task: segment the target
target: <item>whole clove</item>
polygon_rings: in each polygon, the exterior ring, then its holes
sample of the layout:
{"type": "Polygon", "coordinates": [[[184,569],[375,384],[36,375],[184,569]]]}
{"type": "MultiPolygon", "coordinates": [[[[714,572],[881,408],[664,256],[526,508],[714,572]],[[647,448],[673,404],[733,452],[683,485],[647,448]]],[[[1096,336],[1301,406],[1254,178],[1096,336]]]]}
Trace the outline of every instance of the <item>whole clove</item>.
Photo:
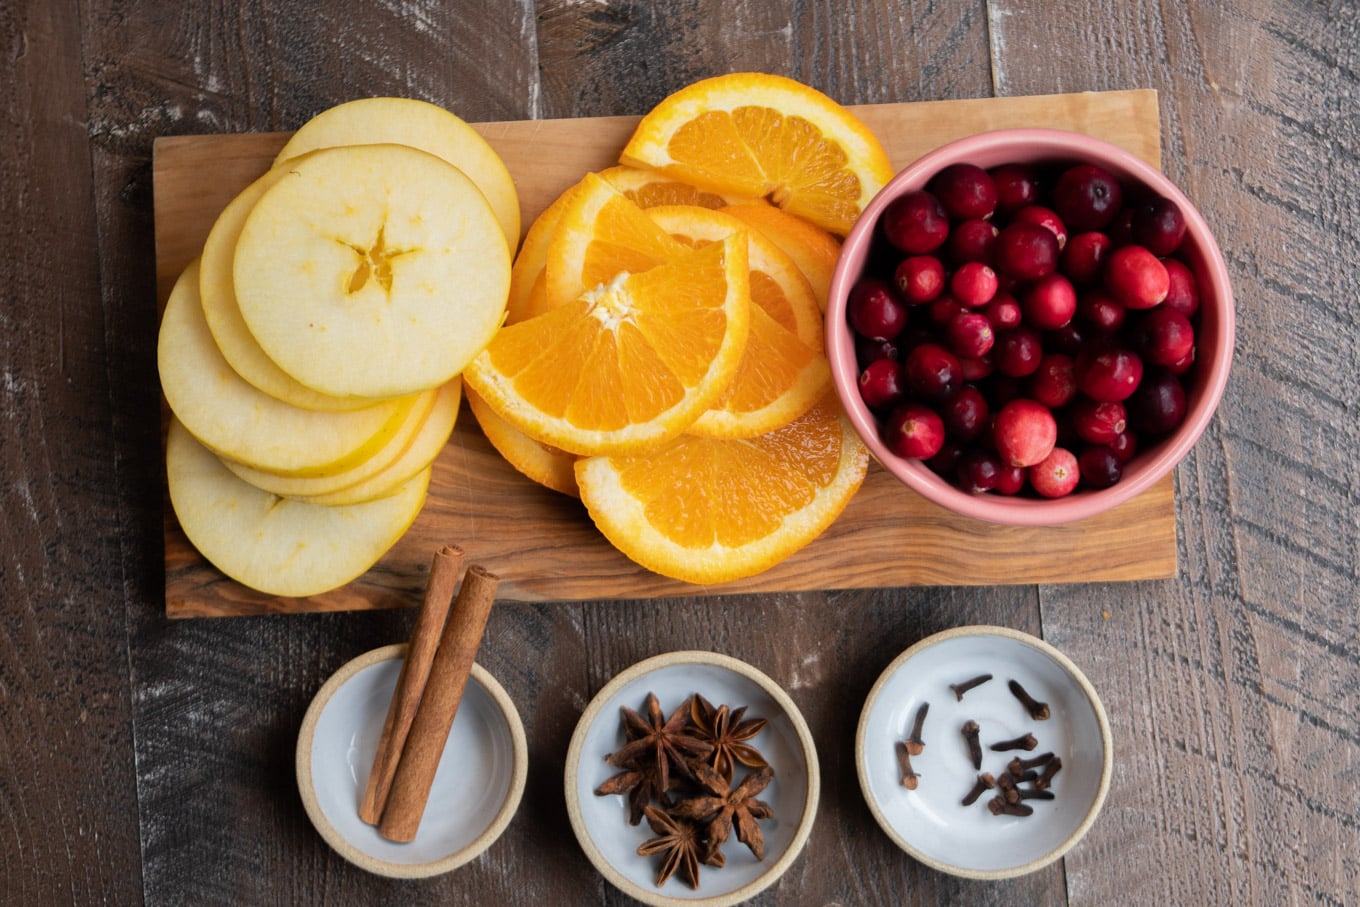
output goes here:
{"type": "Polygon", "coordinates": [[[1008,682],[1008,686],[1013,695],[1023,704],[1033,720],[1047,720],[1050,716],[1050,711],[1047,703],[1036,701],[1024,688],[1020,683],[1013,679],[1008,682]]]}
{"type": "Polygon", "coordinates": [[[989,681],[993,678],[993,674],[982,674],[957,684],[950,684],[950,689],[954,692],[957,701],[962,701],[965,693],[978,686],[989,681]]]}
{"type": "Polygon", "coordinates": [[[962,801],[962,806],[970,806],[986,791],[994,788],[996,783],[994,776],[989,773],[980,773],[974,785],[965,796],[962,801]]]}
{"type": "Polygon", "coordinates": [[[988,802],[988,809],[994,815],[1029,816],[1033,814],[1033,808],[1024,803],[1008,803],[1004,797],[998,796],[988,802]]]}
{"type": "Polygon", "coordinates": [[[1019,801],[1032,800],[1051,800],[1055,799],[1055,794],[1050,790],[1045,789],[1023,788],[1016,788],[1015,792],[1019,801]]]}
{"type": "Polygon", "coordinates": [[[1022,750],[1031,751],[1037,748],[1037,740],[1033,735],[1028,733],[1019,737],[1010,740],[1002,741],[993,744],[989,747],[993,751],[1001,752],[999,751],[1022,750]]]}
{"type": "Polygon", "coordinates": [[[923,750],[925,745],[922,736],[923,725],[929,708],[929,702],[923,702],[916,714],[912,730],[908,738],[906,745],[910,755],[919,755],[923,750]]]}
{"type": "Polygon", "coordinates": [[[899,764],[900,778],[900,784],[909,790],[914,790],[918,787],[920,775],[914,771],[910,761],[910,754],[907,744],[898,741],[895,748],[899,764]]]}
{"type": "Polygon", "coordinates": [[[1029,769],[1017,774],[1007,772],[1004,776],[1014,783],[1019,784],[1034,781],[1038,779],[1039,773],[1033,769],[1029,769]]]}
{"type": "Polygon", "coordinates": [[[969,720],[961,727],[961,732],[964,737],[968,747],[970,759],[975,769],[980,771],[982,760],[982,752],[979,737],[980,727],[976,721],[969,720]]]}
{"type": "Polygon", "coordinates": [[[1051,751],[1028,759],[1014,758],[1008,763],[1007,770],[1010,775],[1015,776],[1021,775],[1030,769],[1042,767],[1052,760],[1056,756],[1051,751]]]}
{"type": "Polygon", "coordinates": [[[1062,769],[1062,763],[1060,758],[1056,757],[1045,765],[1043,772],[1034,782],[1034,787],[1040,790],[1047,789],[1051,784],[1053,777],[1062,769]]]}

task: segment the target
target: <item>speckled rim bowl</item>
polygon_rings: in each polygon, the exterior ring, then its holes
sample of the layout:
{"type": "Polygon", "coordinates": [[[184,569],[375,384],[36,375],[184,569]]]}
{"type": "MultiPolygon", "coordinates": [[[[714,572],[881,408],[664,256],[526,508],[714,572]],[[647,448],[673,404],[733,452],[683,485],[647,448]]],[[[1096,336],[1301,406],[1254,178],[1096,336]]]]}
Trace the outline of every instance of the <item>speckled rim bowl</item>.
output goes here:
{"type": "Polygon", "coordinates": [[[861,789],[876,821],[896,845],[923,864],[953,875],[978,879],[1004,879],[1030,873],[1054,862],[1074,847],[1091,827],[1103,804],[1112,775],[1113,747],[1108,719],[1094,688],[1081,671],[1057,649],[1036,637],[1003,627],[965,626],[935,634],[908,648],[884,670],[865,701],[856,734],[856,762],[861,789]],[[983,757],[982,770],[1000,776],[1010,759],[1053,752],[1063,761],[1050,786],[1055,799],[1026,801],[1035,810],[1031,816],[992,815],[986,804],[998,792],[989,790],[966,808],[961,801],[977,779],[961,729],[967,719],[979,723],[983,757]],[[925,748],[910,760],[919,777],[915,791],[902,786],[895,744],[908,739],[921,703],[930,703],[921,736],[925,748]],[[1035,721],[1006,686],[1014,678],[1037,700],[1050,704],[1050,718],[1035,721]],[[991,751],[990,744],[1018,737],[1031,732],[1039,743],[1034,751],[991,751]],[[983,674],[994,675],[958,700],[949,686],[983,674]]]}
{"type": "Polygon", "coordinates": [[[1164,175],[1127,151],[1093,137],[1052,129],[1007,129],[980,134],[944,145],[901,170],[869,204],[844,243],[831,285],[826,316],[826,345],[836,389],[852,424],[880,464],[914,491],[937,504],[964,515],[997,523],[1031,526],[1055,525],[1094,516],[1139,495],[1168,473],[1194,445],[1212,418],[1227,381],[1234,342],[1234,303],[1226,264],[1207,224],[1190,200],[1164,175]],[[1103,165],[1123,181],[1138,182],[1177,202],[1189,226],[1183,248],[1202,285],[1194,378],[1187,386],[1187,416],[1176,432],[1136,455],[1116,485],[1100,491],[1084,490],[1056,500],[986,494],[974,495],[952,486],[921,463],[897,457],[880,440],[874,415],[862,401],[857,387],[858,371],[853,335],[846,321],[847,296],[865,268],[881,212],[896,197],[924,186],[932,175],[951,163],[969,162],[987,169],[1005,163],[1034,163],[1059,160],[1103,165]]]}
{"type": "Polygon", "coordinates": [[[297,785],[307,813],[322,838],[347,861],[371,873],[396,878],[423,878],[449,872],[483,853],[506,829],[517,808],[526,785],[528,758],[524,727],[512,701],[500,684],[482,667],[474,663],[415,840],[405,844],[388,841],[357,815],[407,646],[398,643],[373,650],[346,663],[322,686],[303,719],[296,751],[297,785]]]}
{"type": "MultiPolygon", "coordinates": [[[[817,755],[809,729],[792,699],[770,677],[736,658],[711,652],[681,651],[651,657],[627,669],[607,683],[588,705],[574,732],[566,757],[565,794],[571,825],[583,850],[596,869],[619,890],[643,903],[665,907],[726,907],[749,899],[773,884],[795,862],[811,833],[821,788],[817,755]],[[758,798],[772,805],[774,818],[758,822],[765,836],[765,860],[757,862],[747,848],[733,838],[724,848],[725,867],[700,866],[700,886],[696,891],[675,875],[662,888],[655,885],[658,857],[637,856],[636,847],[654,836],[644,819],[638,826],[629,825],[626,797],[595,795],[597,786],[620,770],[606,764],[604,757],[624,743],[619,714],[621,705],[640,710],[648,692],[654,693],[666,715],[697,691],[714,705],[748,706],[747,718],[764,717],[769,724],[752,741],[775,771],[775,778],[758,798]]],[[[738,766],[736,778],[744,777],[744,767],[738,766]]]]}

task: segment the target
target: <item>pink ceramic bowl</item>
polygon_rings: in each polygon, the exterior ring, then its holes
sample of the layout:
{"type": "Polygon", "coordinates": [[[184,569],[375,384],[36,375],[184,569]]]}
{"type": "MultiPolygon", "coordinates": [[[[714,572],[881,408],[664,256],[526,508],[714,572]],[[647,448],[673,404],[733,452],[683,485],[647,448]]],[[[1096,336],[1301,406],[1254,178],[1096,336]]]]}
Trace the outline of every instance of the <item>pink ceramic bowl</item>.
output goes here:
{"type": "Polygon", "coordinates": [[[905,168],[872,200],[846,240],[831,284],[826,319],[826,344],[837,392],[853,425],[880,464],[918,494],[957,513],[992,522],[1017,525],[1054,525],[1087,518],[1116,506],[1140,494],[1172,470],[1196,442],[1212,418],[1226,384],[1234,343],[1234,305],[1226,264],[1206,222],[1182,192],[1161,173],[1133,155],[1113,145],[1084,135],[1049,129],[1010,129],[981,134],[944,145],[905,168]],[[1126,183],[1141,184],[1178,203],[1189,227],[1179,255],[1185,258],[1199,278],[1202,300],[1197,323],[1197,362],[1186,379],[1187,415],[1178,430],[1141,451],[1125,466],[1121,480],[1105,490],[1080,490],[1061,499],[967,493],[941,478],[919,461],[896,457],[880,440],[876,418],[860,397],[854,336],[846,321],[847,297],[866,267],[881,211],[898,196],[923,187],[934,174],[950,164],[964,162],[987,168],[1007,163],[1097,163],[1126,183]]]}

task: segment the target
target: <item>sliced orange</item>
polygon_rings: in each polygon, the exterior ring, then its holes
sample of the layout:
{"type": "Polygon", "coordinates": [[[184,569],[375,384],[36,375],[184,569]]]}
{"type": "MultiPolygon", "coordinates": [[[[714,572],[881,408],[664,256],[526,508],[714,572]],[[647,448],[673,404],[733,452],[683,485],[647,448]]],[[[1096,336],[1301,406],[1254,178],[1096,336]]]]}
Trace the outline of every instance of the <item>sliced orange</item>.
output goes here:
{"type": "Polygon", "coordinates": [[[571,194],[577,186],[573,186],[561,195],[536,218],[526,233],[512,267],[505,324],[512,324],[526,320],[546,310],[546,285],[544,273],[548,248],[571,194]]]}
{"type": "Polygon", "coordinates": [[[840,252],[840,242],[830,233],[805,220],[770,204],[728,206],[720,210],[737,218],[779,246],[795,263],[812,286],[820,311],[825,311],[829,294],[829,287],[840,252]]]}
{"type": "Polygon", "coordinates": [[[539,442],[524,434],[502,418],[473,391],[468,390],[465,395],[470,409],[488,440],[509,464],[522,474],[549,489],[574,497],[580,498],[574,472],[575,456],[539,442]]]}
{"type": "MultiPolygon", "coordinates": [[[[464,372],[464,381],[507,421],[534,439],[582,456],[630,452],[677,437],[725,392],[741,360],[749,332],[750,299],[746,233],[692,250],[667,235],[643,214],[647,227],[662,237],[656,246],[676,249],[671,260],[635,274],[625,267],[569,302],[532,319],[502,328],[464,372]]],[[[611,190],[611,195],[637,212],[636,207],[611,190]]]]}
{"type": "Polygon", "coordinates": [[[660,449],[629,457],[591,457],[577,461],[576,472],[582,499],[599,529],[621,552],[645,568],[682,581],[707,584],[735,580],[765,571],[811,542],[835,520],[862,483],[868,467],[868,451],[842,417],[835,394],[828,394],[802,418],[777,431],[754,439],[718,440],[686,435],[660,449]]]}
{"type": "Polygon", "coordinates": [[[653,168],[677,179],[714,192],[731,192],[761,197],[838,235],[846,235],[863,208],[894,174],[893,167],[879,140],[852,112],[817,90],[786,77],[760,73],[737,73],[701,80],[669,96],[644,116],[621,156],[622,164],[653,168]]]}
{"type": "Polygon", "coordinates": [[[650,168],[646,169],[620,165],[599,172],[599,176],[640,207],[647,208],[669,205],[694,205],[709,208],[751,204],[769,206],[762,199],[740,194],[708,191],[685,182],[673,179],[650,168]]]}
{"type": "MultiPolygon", "coordinates": [[[[823,350],[823,323],[812,288],[793,261],[772,242],[756,231],[750,231],[751,330],[742,363],[727,393],[687,431],[711,437],[755,437],[784,425],[806,412],[831,385],[831,375],[823,350]]],[[[649,208],[646,214],[670,234],[691,244],[713,242],[744,231],[744,222],[718,211],[694,206],[678,205],[649,208]]]]}

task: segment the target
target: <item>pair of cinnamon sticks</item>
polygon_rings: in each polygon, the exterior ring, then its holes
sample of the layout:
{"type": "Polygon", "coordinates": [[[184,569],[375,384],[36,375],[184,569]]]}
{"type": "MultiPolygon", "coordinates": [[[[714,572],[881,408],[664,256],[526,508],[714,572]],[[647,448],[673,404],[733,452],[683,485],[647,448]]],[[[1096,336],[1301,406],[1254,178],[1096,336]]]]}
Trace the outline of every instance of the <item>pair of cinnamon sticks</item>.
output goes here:
{"type": "Polygon", "coordinates": [[[359,816],[388,840],[405,843],[414,839],[490,613],[499,579],[477,564],[467,568],[456,601],[452,601],[465,555],[457,546],[446,546],[435,553],[428,583],[411,642],[383,728],[373,766],[359,809],[359,816]]]}

